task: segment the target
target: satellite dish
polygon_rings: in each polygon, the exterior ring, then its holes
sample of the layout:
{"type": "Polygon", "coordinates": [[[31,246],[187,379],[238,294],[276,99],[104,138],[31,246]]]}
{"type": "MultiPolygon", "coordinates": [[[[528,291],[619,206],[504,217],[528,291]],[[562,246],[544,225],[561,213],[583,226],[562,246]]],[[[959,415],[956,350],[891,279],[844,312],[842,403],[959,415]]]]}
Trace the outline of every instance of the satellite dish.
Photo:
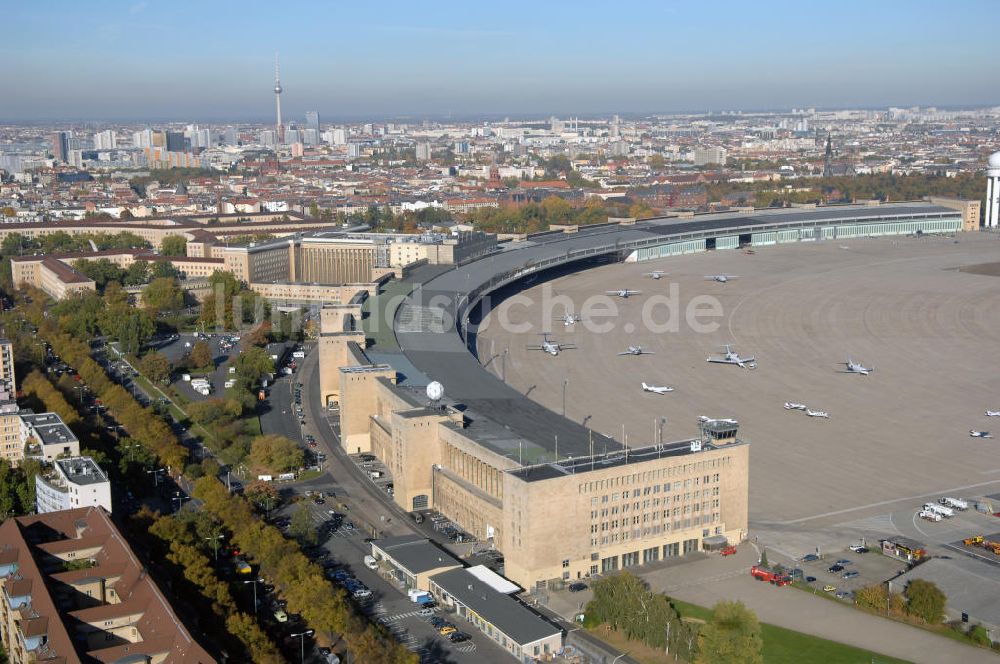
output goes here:
{"type": "Polygon", "coordinates": [[[435,402],[439,401],[444,395],[444,390],[443,386],[440,382],[434,381],[427,385],[426,390],[426,394],[429,399],[435,402]]]}

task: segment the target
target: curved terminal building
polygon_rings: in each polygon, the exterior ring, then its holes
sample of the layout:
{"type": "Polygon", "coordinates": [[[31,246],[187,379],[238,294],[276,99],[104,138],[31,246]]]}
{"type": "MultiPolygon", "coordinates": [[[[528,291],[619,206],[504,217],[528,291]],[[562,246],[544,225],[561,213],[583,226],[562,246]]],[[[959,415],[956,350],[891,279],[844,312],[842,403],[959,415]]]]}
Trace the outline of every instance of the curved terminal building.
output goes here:
{"type": "Polygon", "coordinates": [[[404,281],[390,282],[377,296],[321,310],[320,386],[325,402],[339,402],[342,444],[347,452],[378,455],[392,474],[395,501],[406,511],[437,509],[481,541],[492,543],[505,557],[505,575],[526,588],[543,587],[745,540],[747,534],[749,445],[741,439],[736,421],[706,420],[693,440],[612,440],[546,409],[483,368],[493,359],[474,356],[476,325],[487,309],[528,282],[613,261],[643,261],[683,254],[779,244],[920,233],[951,233],[978,228],[978,202],[939,201],[923,203],[784,209],[619,222],[544,233],[506,244],[500,251],[456,267],[428,265],[411,271],[404,281]],[[427,398],[425,388],[432,381],[442,382],[446,396],[437,403],[427,398]]]}

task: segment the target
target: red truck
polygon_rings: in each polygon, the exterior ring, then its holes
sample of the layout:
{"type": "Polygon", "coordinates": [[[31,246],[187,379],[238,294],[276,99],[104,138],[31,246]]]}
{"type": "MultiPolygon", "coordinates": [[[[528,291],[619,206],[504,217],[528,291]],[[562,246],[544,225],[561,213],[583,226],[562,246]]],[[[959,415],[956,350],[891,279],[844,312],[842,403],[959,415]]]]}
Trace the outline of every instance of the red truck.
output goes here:
{"type": "Polygon", "coordinates": [[[750,574],[760,581],[767,581],[773,585],[784,586],[791,584],[791,577],[785,574],[776,572],[760,566],[753,566],[750,574]]]}
{"type": "Polygon", "coordinates": [[[723,547],[720,552],[722,556],[727,556],[734,555],[738,552],[735,546],[729,545],[730,546],[723,547]]]}

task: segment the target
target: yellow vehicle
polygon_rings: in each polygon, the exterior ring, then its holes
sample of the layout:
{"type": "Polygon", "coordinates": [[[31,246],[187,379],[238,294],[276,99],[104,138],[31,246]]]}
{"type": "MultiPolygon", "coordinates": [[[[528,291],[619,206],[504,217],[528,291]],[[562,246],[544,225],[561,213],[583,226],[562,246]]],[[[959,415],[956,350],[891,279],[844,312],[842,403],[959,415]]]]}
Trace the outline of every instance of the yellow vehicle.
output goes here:
{"type": "Polygon", "coordinates": [[[971,546],[983,544],[984,538],[981,534],[976,536],[967,538],[962,541],[965,546],[971,546]]]}
{"type": "Polygon", "coordinates": [[[240,559],[234,560],[234,567],[238,574],[250,574],[252,570],[251,566],[245,561],[240,559]]]}
{"type": "Polygon", "coordinates": [[[286,611],[279,609],[273,613],[276,620],[280,623],[284,623],[288,621],[288,617],[286,611]]]}
{"type": "Polygon", "coordinates": [[[823,587],[824,592],[832,592],[836,591],[836,587],[828,584],[823,587]]]}
{"type": "Polygon", "coordinates": [[[444,636],[454,633],[457,631],[456,627],[449,625],[444,625],[438,630],[441,635],[444,636]]]}

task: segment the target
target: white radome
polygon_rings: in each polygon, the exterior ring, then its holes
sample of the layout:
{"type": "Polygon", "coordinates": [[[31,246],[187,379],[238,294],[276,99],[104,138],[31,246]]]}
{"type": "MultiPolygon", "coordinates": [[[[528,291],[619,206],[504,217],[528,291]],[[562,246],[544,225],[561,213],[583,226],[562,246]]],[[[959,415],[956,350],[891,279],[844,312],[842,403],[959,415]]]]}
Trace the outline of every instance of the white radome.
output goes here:
{"type": "Polygon", "coordinates": [[[988,159],[988,167],[992,169],[1000,169],[1000,150],[990,155],[988,159]]]}
{"type": "Polygon", "coordinates": [[[433,401],[438,401],[444,396],[444,390],[443,386],[440,382],[434,381],[427,385],[426,392],[428,398],[433,401]]]}

